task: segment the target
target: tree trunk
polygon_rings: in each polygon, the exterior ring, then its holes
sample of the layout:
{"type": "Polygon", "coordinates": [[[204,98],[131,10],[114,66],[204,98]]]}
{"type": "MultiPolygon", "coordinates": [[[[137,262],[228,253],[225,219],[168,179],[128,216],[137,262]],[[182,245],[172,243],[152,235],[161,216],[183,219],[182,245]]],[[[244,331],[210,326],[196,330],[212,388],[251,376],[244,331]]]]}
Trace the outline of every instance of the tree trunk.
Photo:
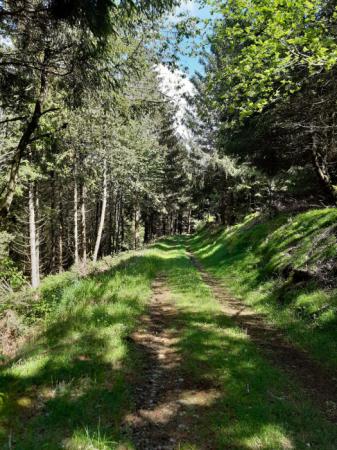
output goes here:
{"type": "Polygon", "coordinates": [[[33,288],[37,288],[40,284],[39,261],[39,251],[38,232],[36,226],[36,209],[35,187],[33,182],[29,182],[29,229],[30,245],[31,279],[31,284],[33,288]]]}
{"type": "Polygon", "coordinates": [[[77,165],[76,158],[75,156],[74,169],[74,263],[77,265],[79,261],[79,248],[78,229],[78,195],[77,174],[77,165]]]}
{"type": "Polygon", "coordinates": [[[59,222],[58,231],[58,250],[59,254],[58,265],[58,271],[61,273],[63,270],[63,214],[62,193],[62,189],[60,184],[59,199],[59,211],[58,224],[59,222]]]}
{"type": "Polygon", "coordinates": [[[335,204],[337,203],[337,188],[332,182],[327,165],[325,156],[321,154],[318,148],[319,143],[317,133],[314,131],[312,131],[312,149],[313,161],[316,172],[323,189],[330,200],[332,202],[335,204]]]}
{"type": "Polygon", "coordinates": [[[51,209],[50,234],[50,255],[51,253],[49,268],[49,272],[55,273],[57,264],[57,221],[56,212],[57,208],[56,201],[57,197],[56,186],[56,178],[55,171],[52,171],[51,176],[51,188],[52,192],[51,197],[51,209]]]}
{"type": "Polygon", "coordinates": [[[151,227],[149,213],[146,213],[144,221],[144,244],[146,244],[150,242],[150,239],[151,227]]]}
{"type": "Polygon", "coordinates": [[[47,93],[47,56],[45,52],[40,79],[40,87],[38,97],[35,103],[34,109],[14,153],[8,180],[0,196],[0,216],[5,217],[8,215],[10,207],[14,197],[18,176],[22,158],[32,138],[34,133],[38,127],[39,121],[42,114],[42,109],[47,93]]]}
{"type": "Polygon", "coordinates": [[[223,183],[221,187],[220,206],[220,217],[221,223],[222,225],[226,225],[228,221],[227,218],[227,175],[225,171],[224,170],[224,174],[223,183]]]}
{"type": "Polygon", "coordinates": [[[134,208],[134,249],[136,249],[139,247],[140,241],[140,235],[139,231],[140,223],[140,217],[141,219],[140,211],[138,203],[137,202],[134,208]]]}
{"type": "Polygon", "coordinates": [[[191,232],[191,209],[189,206],[188,210],[187,221],[187,233],[190,234],[191,232]]]}
{"type": "Polygon", "coordinates": [[[83,263],[86,264],[87,260],[87,248],[86,229],[86,210],[85,206],[86,198],[86,188],[84,184],[85,183],[82,183],[81,188],[81,231],[82,259],[83,263]]]}
{"type": "Polygon", "coordinates": [[[100,219],[98,229],[97,235],[94,252],[93,257],[93,261],[96,262],[97,260],[99,250],[101,242],[102,234],[104,226],[105,216],[106,207],[107,201],[107,171],[106,162],[104,159],[103,178],[103,187],[102,206],[100,219]]]}

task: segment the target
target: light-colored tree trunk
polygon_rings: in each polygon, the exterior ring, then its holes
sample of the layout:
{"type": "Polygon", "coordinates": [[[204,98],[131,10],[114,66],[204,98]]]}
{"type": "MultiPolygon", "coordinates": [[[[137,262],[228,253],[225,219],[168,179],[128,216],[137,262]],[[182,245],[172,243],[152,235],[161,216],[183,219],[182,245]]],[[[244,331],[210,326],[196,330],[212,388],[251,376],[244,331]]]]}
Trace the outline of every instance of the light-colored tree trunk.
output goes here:
{"type": "Polygon", "coordinates": [[[59,264],[58,262],[59,269],[59,273],[63,272],[63,226],[61,222],[60,221],[59,228],[58,240],[59,254],[59,264]]]}
{"type": "Polygon", "coordinates": [[[75,158],[74,169],[74,260],[75,264],[78,264],[79,260],[79,254],[78,223],[78,194],[77,173],[77,163],[75,158]]]}
{"type": "Polygon", "coordinates": [[[136,249],[139,247],[140,243],[140,217],[141,219],[140,209],[138,203],[135,205],[134,212],[134,249],[136,249]]]}
{"type": "Polygon", "coordinates": [[[63,212],[62,193],[62,189],[60,186],[59,199],[59,207],[58,228],[58,257],[59,255],[58,264],[58,269],[59,273],[63,272],[63,212]]]}
{"type": "Polygon", "coordinates": [[[82,260],[84,264],[86,264],[87,258],[87,249],[86,230],[86,210],[85,206],[86,196],[86,188],[84,184],[85,183],[82,183],[81,190],[81,224],[82,244],[82,260]]]}
{"type": "Polygon", "coordinates": [[[29,185],[29,231],[30,245],[31,279],[31,284],[33,288],[37,288],[40,283],[39,260],[39,250],[38,233],[36,225],[36,203],[34,182],[30,182],[29,185]]]}
{"type": "Polygon", "coordinates": [[[97,260],[99,250],[101,242],[102,234],[104,227],[105,216],[107,201],[107,169],[106,162],[104,159],[103,176],[103,184],[102,205],[101,214],[98,229],[97,235],[94,252],[93,257],[93,261],[96,262],[97,260]]]}

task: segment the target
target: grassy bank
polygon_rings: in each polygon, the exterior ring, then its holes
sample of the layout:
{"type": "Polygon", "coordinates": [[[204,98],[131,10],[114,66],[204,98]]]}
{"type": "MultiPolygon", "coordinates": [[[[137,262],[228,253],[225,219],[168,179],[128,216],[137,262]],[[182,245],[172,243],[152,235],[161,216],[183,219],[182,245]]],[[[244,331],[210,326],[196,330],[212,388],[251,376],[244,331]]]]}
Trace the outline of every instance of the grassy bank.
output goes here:
{"type": "Polygon", "coordinates": [[[309,351],[324,365],[337,368],[337,306],[336,273],[337,249],[336,241],[337,221],[337,210],[330,208],[306,212],[295,216],[280,215],[272,219],[262,219],[256,216],[248,218],[245,222],[227,229],[205,228],[188,240],[188,244],[205,266],[210,271],[229,288],[231,292],[265,316],[267,320],[283,330],[296,343],[309,351]]]}
{"type": "Polygon", "coordinates": [[[243,450],[254,449],[274,450],[283,449],[305,449],[309,448],[330,450],[335,449],[337,434],[336,427],[326,422],[312,405],[306,401],[303,392],[282,374],[262,358],[249,338],[228,319],[221,311],[221,307],[209,288],[202,281],[199,274],[186,255],[182,241],[169,241],[164,244],[174,260],[174,264],[167,260],[165,272],[178,312],[176,327],[181,336],[176,346],[182,355],[182,373],[191,389],[189,400],[190,404],[188,413],[193,419],[190,424],[190,434],[195,437],[181,444],[183,449],[193,449],[208,448],[221,449],[230,448],[243,450]]]}
{"type": "MultiPolygon", "coordinates": [[[[46,283],[60,286],[58,291],[51,289],[48,294],[58,294],[50,304],[48,312],[37,319],[39,332],[34,339],[22,347],[16,358],[3,366],[0,372],[0,447],[6,449],[32,450],[131,449],[135,446],[121,429],[123,418],[133,407],[133,390],[141,377],[144,356],[129,337],[146,308],[151,295],[151,283],[159,272],[164,275],[177,311],[172,327],[177,337],[175,349],[181,356],[181,366],[177,370],[186,383],[178,401],[184,402],[188,435],[176,447],[181,449],[230,448],[243,450],[334,449],[337,436],[336,426],[328,423],[311,403],[305,400],[303,392],[263,358],[248,337],[221,312],[221,307],[186,254],[184,238],[158,242],[152,249],[115,259],[112,267],[83,278],[64,275],[68,280],[62,287],[55,278],[46,283]]],[[[42,297],[47,301],[47,289],[42,297]]]]}
{"type": "Polygon", "coordinates": [[[60,449],[114,448],[123,441],[119,428],[122,417],[129,405],[130,397],[128,378],[137,373],[137,360],[126,337],[131,333],[151,294],[151,283],[157,272],[159,252],[149,251],[114,259],[113,267],[103,272],[80,279],[69,273],[46,279],[41,287],[40,300],[32,308],[32,313],[27,315],[27,322],[38,323],[38,333],[31,342],[23,346],[14,360],[3,367],[0,376],[0,413],[1,421],[0,436],[1,448],[16,448],[21,450],[60,449]]]}

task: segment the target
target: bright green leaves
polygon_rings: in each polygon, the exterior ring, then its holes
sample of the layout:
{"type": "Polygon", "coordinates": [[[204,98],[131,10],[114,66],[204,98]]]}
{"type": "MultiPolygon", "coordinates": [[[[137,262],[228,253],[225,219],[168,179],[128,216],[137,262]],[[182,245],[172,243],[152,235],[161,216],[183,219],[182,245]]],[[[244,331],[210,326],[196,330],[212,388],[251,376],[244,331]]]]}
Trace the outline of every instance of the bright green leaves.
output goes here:
{"type": "Polygon", "coordinates": [[[337,45],[333,31],[336,21],[336,13],[328,15],[326,11],[326,2],[319,0],[308,1],[266,0],[255,2],[248,0],[230,0],[214,7],[221,16],[214,24],[214,34],[211,39],[213,52],[216,57],[216,75],[208,76],[209,91],[215,95],[215,104],[227,115],[229,128],[230,127],[257,112],[261,112],[265,107],[298,90],[307,77],[332,67],[337,63],[337,45]],[[298,72],[302,74],[300,83],[298,79],[298,72]]]}

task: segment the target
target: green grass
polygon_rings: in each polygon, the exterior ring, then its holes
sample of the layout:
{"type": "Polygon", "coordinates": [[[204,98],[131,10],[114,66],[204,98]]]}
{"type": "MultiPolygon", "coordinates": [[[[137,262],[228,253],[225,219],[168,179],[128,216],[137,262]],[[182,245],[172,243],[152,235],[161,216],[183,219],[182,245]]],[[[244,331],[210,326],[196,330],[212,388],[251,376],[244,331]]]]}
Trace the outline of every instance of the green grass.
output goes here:
{"type": "Polygon", "coordinates": [[[0,447],[24,450],[57,449],[117,448],[124,438],[120,435],[119,426],[126,409],[130,406],[130,391],[127,379],[137,374],[137,360],[126,338],[133,330],[151,295],[151,283],[157,272],[159,253],[148,251],[142,254],[117,259],[113,268],[103,273],[81,279],[65,274],[44,281],[41,299],[50,306],[38,336],[23,348],[15,360],[2,369],[0,376],[0,447]],[[68,280],[61,289],[60,280],[68,280]]]}
{"type": "Polygon", "coordinates": [[[81,278],[68,274],[45,280],[41,297],[48,307],[43,314],[33,315],[40,331],[32,341],[24,346],[17,358],[0,369],[0,448],[23,450],[83,450],[96,449],[105,450],[134,448],[134,444],[121,432],[120,426],[125,415],[132,410],[133,387],[141,380],[142,357],[130,339],[126,339],[137,326],[141,314],[145,311],[151,295],[151,283],[159,272],[164,273],[177,309],[177,317],[173,320],[172,329],[177,332],[176,350],[182,355],[179,373],[196,390],[216,389],[217,393],[207,404],[190,404],[185,412],[191,419],[189,436],[178,447],[186,450],[208,448],[216,450],[228,449],[255,450],[301,449],[332,450],[336,448],[337,428],[326,421],[311,403],[306,400],[302,391],[259,355],[253,343],[221,311],[221,307],[190,262],[185,252],[186,238],[161,241],[151,249],[114,259],[110,269],[102,261],[100,270],[106,271],[81,278]]]}
{"type": "Polygon", "coordinates": [[[167,265],[166,270],[169,285],[178,309],[176,328],[180,331],[181,336],[177,344],[177,350],[182,353],[183,375],[193,387],[198,386],[202,389],[215,387],[220,395],[208,405],[191,406],[189,414],[197,418],[191,433],[194,439],[183,443],[181,448],[192,449],[204,448],[225,449],[255,450],[302,449],[332,450],[336,448],[337,436],[337,428],[324,420],[313,406],[306,400],[302,391],[296,386],[291,384],[287,378],[260,356],[254,345],[244,333],[234,325],[232,321],[222,314],[220,305],[215,299],[211,291],[202,281],[198,272],[191,264],[184,251],[184,240],[171,242],[171,254],[175,256],[175,264],[167,265]]]}
{"type": "Polygon", "coordinates": [[[337,208],[329,208],[320,210],[315,210],[293,216],[283,214],[269,220],[262,220],[257,216],[250,217],[243,223],[227,229],[204,229],[188,240],[188,244],[202,262],[207,270],[211,272],[229,288],[233,294],[242,299],[260,313],[265,315],[267,320],[283,330],[293,342],[310,351],[316,359],[326,366],[337,368],[337,292],[334,286],[329,287],[329,282],[335,279],[334,269],[337,258],[336,232],[337,228],[337,208]],[[322,283],[312,280],[297,282],[290,276],[284,276],[293,269],[300,269],[315,273],[319,272],[327,281],[322,283]]]}

